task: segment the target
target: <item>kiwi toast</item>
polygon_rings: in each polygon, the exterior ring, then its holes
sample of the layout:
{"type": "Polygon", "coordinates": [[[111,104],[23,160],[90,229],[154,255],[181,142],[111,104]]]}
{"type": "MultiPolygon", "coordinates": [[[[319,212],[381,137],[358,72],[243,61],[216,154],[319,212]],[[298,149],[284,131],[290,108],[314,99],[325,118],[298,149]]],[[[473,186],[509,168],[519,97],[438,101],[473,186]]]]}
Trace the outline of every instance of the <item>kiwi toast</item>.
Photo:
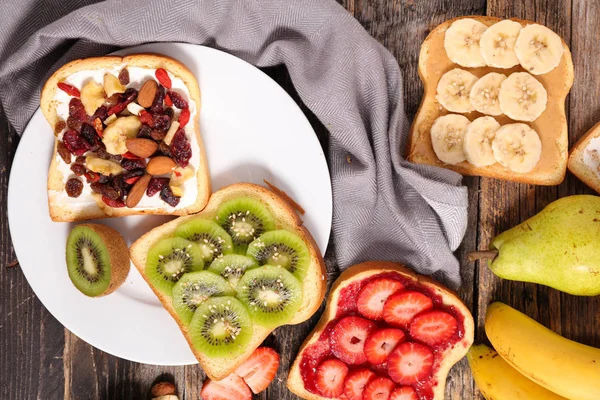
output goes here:
{"type": "Polygon", "coordinates": [[[211,191],[207,160],[199,127],[200,91],[197,80],[191,71],[179,61],[166,56],[154,54],[134,54],[126,56],[107,56],[75,60],[59,68],[46,82],[41,93],[41,109],[55,135],[54,148],[48,174],[48,199],[50,218],[55,221],[67,222],[138,214],[185,215],[200,211],[208,201],[211,191]]]}
{"type": "Polygon", "coordinates": [[[568,163],[568,169],[588,186],[600,194],[600,123],[597,123],[584,135],[579,139],[575,145],[571,148],[568,163]]]}
{"type": "Polygon", "coordinates": [[[197,215],[180,217],[150,231],[133,243],[129,249],[131,260],[166,309],[178,324],[192,351],[208,376],[215,380],[223,379],[244,361],[277,326],[304,322],[317,311],[324,298],[327,284],[325,265],[317,245],[292,207],[282,198],[269,189],[251,183],[239,183],[225,187],[212,194],[204,210],[197,215]]]}
{"type": "MultiPolygon", "coordinates": [[[[538,185],[557,185],[563,180],[566,172],[568,153],[568,129],[565,111],[565,100],[573,83],[574,73],[572,58],[567,44],[548,28],[529,21],[514,19],[506,20],[484,16],[466,16],[446,21],[433,29],[422,44],[419,57],[418,70],[424,89],[422,100],[410,130],[406,154],[408,160],[415,163],[444,167],[466,175],[482,176],[538,185]],[[542,57],[532,61],[536,51],[529,52],[518,48],[520,37],[528,35],[547,41],[545,49],[550,48],[544,56],[552,59],[552,65],[540,67],[542,57]],[[511,48],[513,61],[505,54],[486,54],[484,48],[494,53],[494,41],[515,29],[511,48]],[[439,133],[446,123],[466,133],[452,142],[442,142],[439,133]],[[472,50],[459,35],[472,35],[472,29],[480,29],[472,50]],[[490,128],[496,131],[497,146],[481,132],[490,128]],[[454,87],[446,86],[440,93],[440,85],[454,81],[469,82],[454,87]],[[495,84],[498,92],[491,102],[487,88],[495,84]],[[486,161],[480,153],[480,139],[488,154],[486,161]],[[490,31],[489,41],[484,43],[485,30],[490,31]],[[464,104],[453,100],[457,92],[464,104]],[[525,93],[526,101],[516,93],[521,90],[525,93]],[[469,136],[469,123],[476,132],[469,136]],[[477,84],[479,99],[473,93],[477,84]],[[515,148],[515,142],[520,142],[520,149],[515,148]],[[455,153],[448,150],[454,147],[458,148],[455,153]],[[501,110],[493,110],[499,103],[501,110]],[[481,36],[481,53],[478,45],[481,36]]],[[[523,46],[533,46],[534,39],[526,41],[523,46]]]]}
{"type": "Polygon", "coordinates": [[[366,393],[382,393],[380,398],[427,398],[443,400],[446,378],[451,367],[466,354],[474,339],[474,322],[470,312],[456,294],[428,277],[419,275],[401,264],[381,261],[371,261],[355,265],[345,270],[333,284],[326,302],[326,308],[317,325],[302,344],[288,375],[287,387],[303,399],[322,400],[329,398],[370,398],[366,393]],[[411,361],[403,365],[402,356],[411,361]],[[334,374],[327,370],[334,367],[334,374]]]}

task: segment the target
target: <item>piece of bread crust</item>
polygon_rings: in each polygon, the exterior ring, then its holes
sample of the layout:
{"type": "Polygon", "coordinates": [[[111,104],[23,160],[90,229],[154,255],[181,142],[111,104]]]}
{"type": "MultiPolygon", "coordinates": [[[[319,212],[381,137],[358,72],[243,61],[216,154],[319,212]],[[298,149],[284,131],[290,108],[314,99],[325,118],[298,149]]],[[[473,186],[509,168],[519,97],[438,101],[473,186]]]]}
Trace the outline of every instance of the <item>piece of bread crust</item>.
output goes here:
{"type": "MultiPolygon", "coordinates": [[[[541,75],[533,75],[544,85],[548,93],[547,108],[537,120],[527,123],[538,132],[542,143],[542,152],[540,160],[534,169],[528,173],[516,173],[497,163],[486,167],[477,167],[465,161],[455,165],[444,164],[436,156],[431,145],[430,130],[435,120],[440,116],[450,113],[441,106],[435,98],[438,81],[444,73],[454,68],[465,69],[479,77],[491,72],[496,72],[508,75],[514,72],[527,72],[519,65],[509,69],[502,69],[490,67],[466,68],[453,63],[448,59],[444,47],[444,36],[446,31],[454,21],[464,18],[471,18],[489,26],[501,20],[500,18],[484,16],[467,16],[449,20],[435,27],[422,44],[419,57],[418,72],[424,87],[424,94],[419,108],[410,130],[408,144],[406,149],[407,159],[411,162],[448,168],[464,175],[483,176],[506,180],[539,185],[556,185],[563,181],[566,172],[568,152],[568,128],[565,111],[565,100],[573,83],[574,73],[571,52],[563,40],[564,54],[558,67],[548,73],[541,75]]],[[[493,117],[502,125],[516,122],[504,115],[493,117]]],[[[477,112],[463,113],[471,121],[483,115],[477,112]]],[[[512,18],[524,26],[535,22],[512,18]]]]}
{"type": "MultiPolygon", "coordinates": [[[[119,208],[112,208],[95,202],[78,209],[57,202],[48,197],[49,211],[51,219],[58,222],[67,222],[142,214],[165,215],[186,215],[198,212],[203,209],[207,202],[211,192],[211,184],[206,155],[199,127],[199,113],[201,109],[200,90],[196,79],[191,71],[184,65],[178,61],[166,56],[155,54],[135,54],[122,57],[118,56],[110,56],[90,58],[75,60],[59,68],[47,81],[42,89],[40,101],[42,111],[52,130],[59,120],[56,112],[57,104],[54,99],[57,88],[57,83],[65,79],[73,73],[84,70],[106,69],[123,64],[146,68],[163,68],[182,80],[186,84],[191,98],[197,105],[197,116],[194,124],[198,147],[191,150],[199,152],[200,159],[196,174],[198,194],[194,203],[187,207],[174,210],[168,206],[151,209],[119,208]]],[[[57,153],[57,140],[55,140],[53,153],[48,175],[48,191],[64,191],[63,174],[58,170],[57,153]]]]}
{"type": "MultiPolygon", "coordinates": [[[[303,291],[303,302],[299,310],[289,324],[296,324],[304,321],[311,317],[319,308],[325,296],[327,286],[325,265],[318,247],[308,230],[303,225],[301,220],[293,209],[281,198],[269,190],[261,186],[247,183],[238,183],[226,187],[216,192],[211,196],[205,209],[197,215],[212,218],[221,203],[228,200],[244,196],[250,197],[261,201],[271,212],[277,221],[276,228],[290,231],[300,236],[308,245],[311,261],[307,274],[302,283],[303,291]]],[[[208,377],[215,380],[223,379],[251,355],[254,351],[273,330],[255,324],[252,338],[245,352],[238,356],[230,359],[216,358],[210,358],[195,350],[191,345],[191,340],[187,327],[181,322],[171,304],[171,298],[155,288],[147,278],[145,273],[146,257],[149,249],[159,240],[172,234],[177,226],[197,216],[188,216],[175,219],[152,230],[141,237],[130,246],[130,255],[134,264],[166,309],[176,321],[195,355],[208,377]]]]}
{"type": "Polygon", "coordinates": [[[306,400],[325,400],[327,399],[306,390],[300,372],[300,361],[306,347],[318,340],[322,331],[330,321],[336,318],[338,300],[342,289],[355,282],[384,272],[396,272],[406,278],[426,287],[442,298],[444,305],[453,307],[464,316],[464,337],[452,347],[447,349],[443,353],[444,358],[432,380],[436,380],[439,384],[435,387],[433,400],[443,400],[444,396],[446,378],[451,367],[465,356],[473,342],[474,336],[474,323],[471,313],[455,293],[428,277],[417,274],[401,264],[384,261],[371,261],[352,266],[343,272],[334,283],[328,296],[326,308],[315,328],[305,340],[300,349],[288,376],[287,387],[294,393],[306,400]]]}
{"type": "Polygon", "coordinates": [[[568,169],[583,182],[599,194],[600,194],[600,173],[594,171],[585,164],[583,160],[584,152],[589,143],[592,139],[600,137],[600,122],[595,125],[584,135],[580,138],[570,151],[568,162],[568,169]]]}

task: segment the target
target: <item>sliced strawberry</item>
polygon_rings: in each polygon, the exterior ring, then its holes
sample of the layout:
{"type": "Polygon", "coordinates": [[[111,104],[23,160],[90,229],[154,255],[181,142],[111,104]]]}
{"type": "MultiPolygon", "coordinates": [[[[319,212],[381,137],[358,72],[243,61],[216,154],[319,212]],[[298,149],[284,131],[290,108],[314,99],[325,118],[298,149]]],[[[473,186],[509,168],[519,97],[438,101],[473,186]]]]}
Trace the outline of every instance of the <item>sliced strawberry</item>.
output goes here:
{"type": "Polygon", "coordinates": [[[334,355],[347,364],[361,364],[367,361],[364,351],[364,345],[365,341],[375,326],[373,322],[360,317],[353,316],[349,316],[339,320],[333,329],[330,338],[331,348],[334,355]]]}
{"type": "Polygon", "coordinates": [[[366,387],[363,396],[363,400],[388,400],[391,393],[394,389],[395,385],[389,378],[379,377],[372,380],[366,387]]]}
{"type": "Polygon", "coordinates": [[[343,395],[344,381],[348,373],[348,367],[342,361],[335,359],[329,359],[320,364],[316,372],[316,378],[315,385],[320,395],[330,398],[334,398],[343,395]]]}
{"type": "Polygon", "coordinates": [[[355,371],[349,374],[346,378],[344,385],[344,394],[348,400],[363,400],[363,393],[365,388],[372,378],[376,376],[371,370],[364,368],[355,371]]]}
{"type": "Polygon", "coordinates": [[[265,390],[274,378],[278,370],[280,357],[278,353],[271,348],[265,347],[260,347],[255,350],[248,359],[237,368],[234,372],[243,379],[250,388],[252,392],[256,394],[265,390]]]}
{"type": "Polygon", "coordinates": [[[404,342],[406,337],[402,329],[386,328],[372,332],[365,342],[364,352],[368,361],[373,364],[381,364],[387,361],[389,355],[399,343],[404,342]]]}
{"type": "Polygon", "coordinates": [[[403,386],[395,389],[392,393],[389,399],[390,400],[418,400],[416,392],[412,387],[408,386],[403,386]]]}
{"type": "Polygon", "coordinates": [[[431,374],[433,362],[433,354],[431,350],[424,345],[412,342],[407,342],[399,344],[390,355],[388,359],[388,371],[389,375],[394,381],[403,385],[413,385],[427,379],[431,374]]]}
{"type": "Polygon", "coordinates": [[[382,319],[382,313],[384,305],[389,296],[403,289],[404,285],[400,282],[392,279],[382,278],[371,282],[364,286],[360,291],[357,298],[357,305],[359,313],[368,318],[374,320],[378,320],[382,319]]]}
{"type": "Polygon", "coordinates": [[[451,338],[456,333],[458,324],[456,319],[451,315],[442,311],[433,311],[417,315],[410,324],[410,335],[414,338],[429,345],[434,345],[445,342],[451,338]]]}
{"type": "Polygon", "coordinates": [[[421,293],[412,291],[406,291],[389,297],[383,309],[383,318],[388,324],[401,327],[408,327],[412,319],[418,314],[424,311],[431,310],[433,307],[433,302],[429,297],[421,293]]]}
{"type": "Polygon", "coordinates": [[[252,396],[250,389],[242,379],[235,374],[231,374],[219,381],[215,381],[208,379],[204,382],[202,390],[200,394],[203,400],[251,400],[252,396]]]}

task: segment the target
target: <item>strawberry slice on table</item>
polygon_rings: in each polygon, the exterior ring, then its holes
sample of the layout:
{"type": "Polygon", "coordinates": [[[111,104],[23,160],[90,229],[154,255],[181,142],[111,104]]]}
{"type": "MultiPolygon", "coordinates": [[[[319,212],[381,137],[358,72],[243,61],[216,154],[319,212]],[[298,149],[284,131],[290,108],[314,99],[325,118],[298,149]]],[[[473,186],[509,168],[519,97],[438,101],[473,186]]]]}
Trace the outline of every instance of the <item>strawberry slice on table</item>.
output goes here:
{"type": "Polygon", "coordinates": [[[395,387],[395,384],[390,379],[383,377],[379,377],[372,380],[367,386],[363,394],[363,400],[388,400],[391,394],[395,387]]]}
{"type": "Polygon", "coordinates": [[[334,327],[331,334],[330,339],[331,349],[333,354],[342,361],[347,364],[361,364],[367,361],[364,351],[364,344],[371,331],[376,327],[373,322],[360,317],[352,316],[341,318],[334,327]]]}
{"type": "Polygon", "coordinates": [[[399,293],[389,297],[383,309],[383,319],[390,325],[402,327],[407,327],[413,318],[420,313],[429,310],[433,309],[433,300],[420,292],[410,291],[399,293]]]}
{"type": "Polygon", "coordinates": [[[219,381],[215,381],[208,379],[205,381],[200,394],[203,400],[251,400],[252,396],[250,389],[242,379],[235,374],[231,374],[219,381]]]}
{"type": "Polygon", "coordinates": [[[405,341],[406,336],[402,330],[393,328],[384,328],[372,332],[365,342],[364,348],[364,352],[368,361],[373,364],[381,364],[387,361],[389,355],[399,343],[405,341]]]}
{"type": "Polygon", "coordinates": [[[344,384],[344,388],[343,392],[348,400],[363,400],[363,393],[367,385],[376,375],[369,369],[364,368],[355,371],[349,374],[346,378],[344,384]]]}
{"type": "Polygon", "coordinates": [[[417,340],[425,343],[429,345],[434,345],[445,342],[451,338],[456,332],[458,328],[457,320],[451,315],[442,311],[433,311],[421,314],[414,318],[410,325],[409,331],[411,336],[417,340]]]}
{"type": "Polygon", "coordinates": [[[274,378],[278,370],[280,358],[278,353],[270,347],[261,347],[256,349],[246,361],[239,366],[237,368],[234,373],[241,377],[255,394],[261,392],[267,388],[274,378]]]}
{"type": "Polygon", "coordinates": [[[334,398],[342,395],[344,390],[344,382],[348,372],[348,367],[342,361],[335,359],[329,359],[320,364],[316,372],[316,378],[315,385],[320,395],[330,398],[334,398]]]}
{"type": "Polygon", "coordinates": [[[388,359],[388,374],[394,381],[402,385],[413,385],[425,380],[430,377],[434,360],[432,351],[424,345],[412,342],[407,342],[399,344],[390,355],[388,359]]]}
{"type": "Polygon", "coordinates": [[[418,400],[416,392],[412,387],[408,386],[403,386],[395,389],[392,393],[389,399],[390,400],[418,400]]]}
{"type": "Polygon", "coordinates": [[[357,299],[357,306],[359,313],[368,318],[374,320],[381,320],[384,305],[389,296],[403,289],[404,285],[400,282],[396,280],[386,278],[382,278],[368,283],[359,291],[357,299]]]}

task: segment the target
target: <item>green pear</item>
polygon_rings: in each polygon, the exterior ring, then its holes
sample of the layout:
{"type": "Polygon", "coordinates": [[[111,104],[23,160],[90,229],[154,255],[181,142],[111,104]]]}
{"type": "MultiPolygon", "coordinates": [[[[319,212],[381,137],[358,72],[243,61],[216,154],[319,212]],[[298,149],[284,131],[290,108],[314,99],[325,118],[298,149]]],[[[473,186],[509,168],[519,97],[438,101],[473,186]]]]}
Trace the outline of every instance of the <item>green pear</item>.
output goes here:
{"type": "Polygon", "coordinates": [[[483,258],[487,255],[496,257],[488,264],[493,273],[504,279],[536,283],[545,285],[573,295],[590,296],[600,295],[600,197],[589,195],[576,195],[563,198],[553,202],[536,215],[509,230],[502,233],[492,240],[489,252],[479,252],[479,258],[483,258]]]}

